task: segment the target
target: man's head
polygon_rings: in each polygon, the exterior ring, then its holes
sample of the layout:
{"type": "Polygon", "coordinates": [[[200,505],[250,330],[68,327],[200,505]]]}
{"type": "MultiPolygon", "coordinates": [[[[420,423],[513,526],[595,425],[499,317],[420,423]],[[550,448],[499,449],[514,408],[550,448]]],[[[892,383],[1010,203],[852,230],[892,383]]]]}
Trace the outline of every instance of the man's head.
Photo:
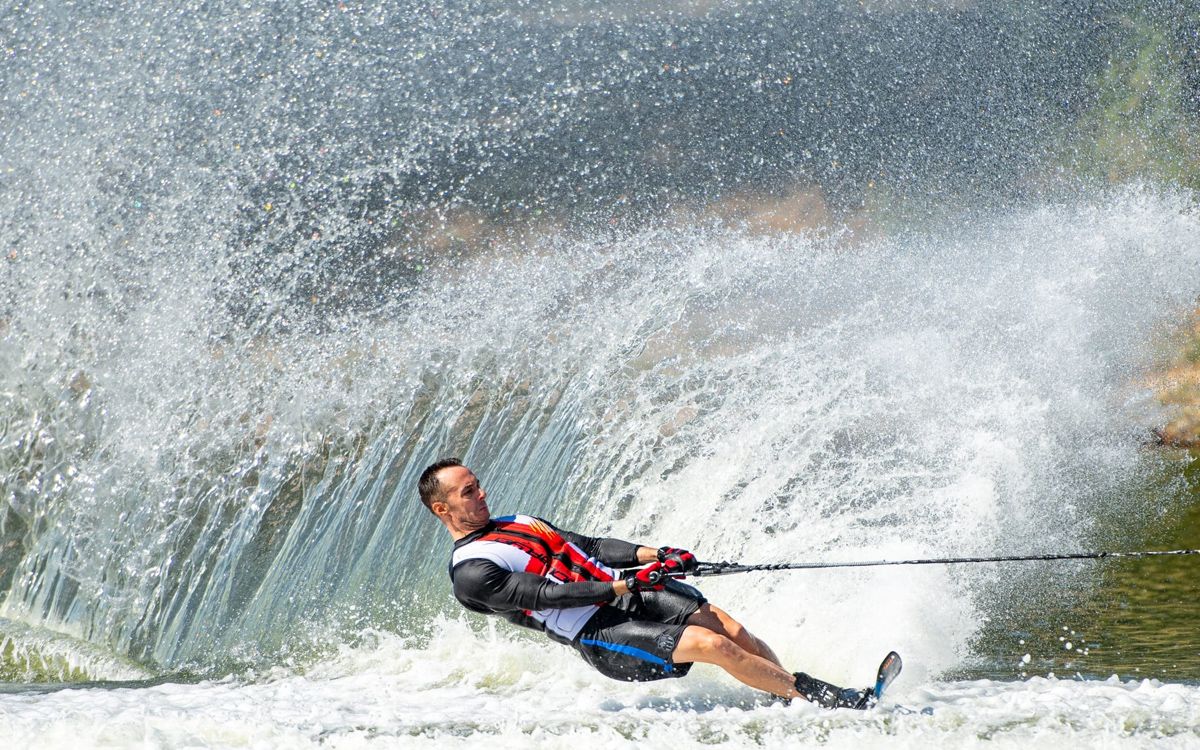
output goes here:
{"type": "Polygon", "coordinates": [[[418,482],[418,491],[422,502],[447,528],[456,540],[485,526],[491,518],[486,501],[486,494],[474,474],[456,458],[446,458],[435,462],[424,470],[418,482]]]}

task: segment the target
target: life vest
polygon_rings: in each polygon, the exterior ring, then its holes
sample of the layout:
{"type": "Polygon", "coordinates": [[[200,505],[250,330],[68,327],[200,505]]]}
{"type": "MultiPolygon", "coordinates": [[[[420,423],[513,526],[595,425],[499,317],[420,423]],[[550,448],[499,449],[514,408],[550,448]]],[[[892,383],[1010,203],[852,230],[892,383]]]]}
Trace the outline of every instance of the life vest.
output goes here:
{"type": "MultiPolygon", "coordinates": [[[[616,571],[584,553],[580,548],[566,540],[549,524],[532,516],[517,515],[493,519],[493,526],[475,539],[453,551],[450,568],[469,559],[486,559],[507,570],[536,574],[560,584],[583,581],[614,581],[617,577],[616,571]]],[[[563,609],[525,610],[523,614],[534,621],[549,633],[570,641],[602,605],[597,604],[563,609]]]]}

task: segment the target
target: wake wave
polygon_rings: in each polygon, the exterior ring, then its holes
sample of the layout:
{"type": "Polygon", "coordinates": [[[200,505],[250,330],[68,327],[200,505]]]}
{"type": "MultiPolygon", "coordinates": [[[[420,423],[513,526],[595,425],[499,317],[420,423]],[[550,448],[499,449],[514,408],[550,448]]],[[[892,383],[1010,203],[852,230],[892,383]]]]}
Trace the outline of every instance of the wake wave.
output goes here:
{"type": "MultiPolygon", "coordinates": [[[[315,329],[300,326],[241,338],[215,298],[221,270],[194,263],[150,267],[154,284],[99,286],[95,295],[36,294],[10,318],[3,348],[7,413],[4,467],[21,548],[3,613],[9,619],[79,632],[84,638],[158,667],[219,670],[315,658],[343,636],[369,626],[420,633],[438,612],[455,611],[444,586],[441,531],[414,500],[415,476],[435,456],[460,454],[479,472],[498,512],[535,512],[582,531],[692,547],[710,559],[768,560],[1027,552],[1079,548],[1101,515],[1142,513],[1122,492],[1146,473],[1139,448],[1157,416],[1135,378],[1156,355],[1147,342],[1194,297],[1176,281],[1196,268],[1197,226],[1186,196],[1131,190],[1099,200],[1001,212],[873,240],[814,235],[757,236],[713,227],[676,227],[590,239],[564,234],[433,269],[414,293],[315,329]]],[[[761,578],[711,584],[735,611],[774,615],[763,629],[777,640],[831,645],[837,631],[884,649],[899,646],[934,672],[956,665],[980,620],[974,596],[1000,584],[985,573],[761,578]],[[862,622],[860,614],[883,601],[897,626],[886,636],[862,622]],[[779,601],[805,604],[781,616],[779,601]]],[[[90,262],[80,258],[14,283],[66,284],[90,262]]]]}

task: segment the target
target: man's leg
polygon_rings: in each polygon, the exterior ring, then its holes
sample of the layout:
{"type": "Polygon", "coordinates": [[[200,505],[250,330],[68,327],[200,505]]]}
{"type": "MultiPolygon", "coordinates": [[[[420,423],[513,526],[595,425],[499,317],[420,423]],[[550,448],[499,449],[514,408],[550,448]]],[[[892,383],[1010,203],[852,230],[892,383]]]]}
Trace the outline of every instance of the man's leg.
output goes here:
{"type": "Polygon", "coordinates": [[[703,626],[694,624],[686,627],[671,656],[672,661],[677,663],[692,662],[710,663],[718,666],[746,685],[789,699],[803,696],[795,688],[795,677],[784,669],[776,662],[745,649],[731,638],[721,633],[703,626]]]}
{"type": "Polygon", "coordinates": [[[700,626],[727,637],[747,652],[765,659],[778,666],[782,666],[774,651],[763,641],[752,634],[739,622],[723,610],[706,602],[687,619],[688,624],[700,626]]]}

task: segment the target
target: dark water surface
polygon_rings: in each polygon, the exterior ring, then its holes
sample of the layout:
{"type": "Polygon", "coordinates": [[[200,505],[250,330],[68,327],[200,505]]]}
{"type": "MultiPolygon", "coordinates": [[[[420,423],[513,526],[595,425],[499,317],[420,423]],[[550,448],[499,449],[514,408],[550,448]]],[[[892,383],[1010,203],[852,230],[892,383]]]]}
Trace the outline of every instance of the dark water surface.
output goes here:
{"type": "MultiPolygon", "coordinates": [[[[1016,563],[1012,565],[1044,565],[1045,588],[1026,592],[1019,606],[1000,606],[980,635],[977,651],[959,677],[1006,678],[1053,674],[1060,677],[1106,678],[1114,674],[1126,679],[1149,678],[1175,682],[1200,683],[1200,556],[1172,556],[1057,563],[1016,563]]],[[[1141,549],[1200,549],[1200,503],[1195,500],[1195,490],[1184,489],[1179,506],[1169,509],[1139,532],[1095,548],[1114,551],[1141,549]]],[[[1192,455],[1182,473],[1185,484],[1192,487],[1200,471],[1200,461],[1192,455]]],[[[1150,492],[1171,493],[1169,489],[1155,488],[1150,492]]]]}

